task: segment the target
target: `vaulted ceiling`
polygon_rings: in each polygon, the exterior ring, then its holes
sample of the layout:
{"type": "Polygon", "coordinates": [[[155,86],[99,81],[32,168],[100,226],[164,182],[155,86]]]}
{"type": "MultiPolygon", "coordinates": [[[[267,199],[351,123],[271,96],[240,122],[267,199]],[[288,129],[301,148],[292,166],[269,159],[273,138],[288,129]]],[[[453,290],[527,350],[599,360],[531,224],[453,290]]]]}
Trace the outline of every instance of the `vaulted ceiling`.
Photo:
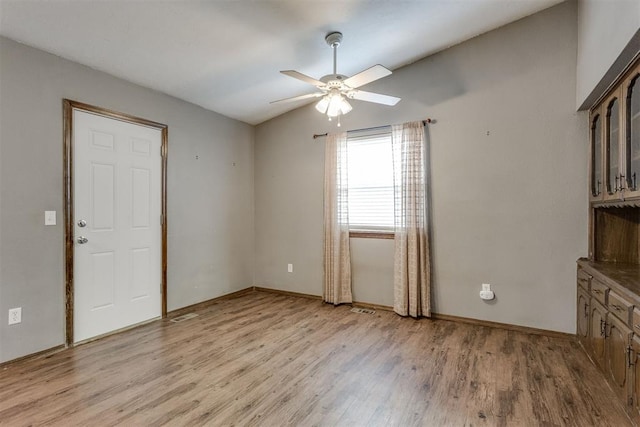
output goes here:
{"type": "Polygon", "coordinates": [[[280,74],[280,70],[294,69],[315,78],[332,73],[332,52],[323,39],[330,31],[341,31],[345,36],[338,53],[338,72],[349,76],[378,63],[393,70],[453,45],[561,2],[562,0],[218,0],[203,1],[176,0],[0,0],[0,34],[25,44],[41,49],[146,87],[154,89],[250,124],[257,124],[300,106],[306,102],[270,105],[270,101],[312,92],[311,86],[280,74]]]}

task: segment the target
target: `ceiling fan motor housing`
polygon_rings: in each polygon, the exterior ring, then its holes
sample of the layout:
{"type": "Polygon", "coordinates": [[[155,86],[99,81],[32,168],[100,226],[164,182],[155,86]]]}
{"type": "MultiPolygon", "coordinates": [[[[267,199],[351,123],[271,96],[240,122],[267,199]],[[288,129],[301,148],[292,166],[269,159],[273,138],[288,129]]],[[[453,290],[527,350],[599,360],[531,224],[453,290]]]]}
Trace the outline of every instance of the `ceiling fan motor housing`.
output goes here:
{"type": "Polygon", "coordinates": [[[337,88],[339,89],[345,87],[343,80],[345,80],[349,77],[345,75],[335,74],[330,74],[324,76],[320,78],[320,82],[321,81],[325,83],[327,88],[337,88]]]}

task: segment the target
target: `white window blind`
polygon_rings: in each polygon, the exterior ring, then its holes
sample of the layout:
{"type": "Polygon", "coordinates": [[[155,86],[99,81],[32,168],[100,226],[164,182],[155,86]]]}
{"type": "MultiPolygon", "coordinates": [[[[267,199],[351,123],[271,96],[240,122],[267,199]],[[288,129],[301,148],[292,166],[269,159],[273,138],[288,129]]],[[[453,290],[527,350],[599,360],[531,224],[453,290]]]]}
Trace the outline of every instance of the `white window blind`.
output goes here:
{"type": "Polygon", "coordinates": [[[392,230],[394,226],[393,164],[391,138],[391,132],[389,130],[367,135],[349,136],[347,144],[348,150],[347,162],[348,174],[348,201],[350,230],[392,230]]]}

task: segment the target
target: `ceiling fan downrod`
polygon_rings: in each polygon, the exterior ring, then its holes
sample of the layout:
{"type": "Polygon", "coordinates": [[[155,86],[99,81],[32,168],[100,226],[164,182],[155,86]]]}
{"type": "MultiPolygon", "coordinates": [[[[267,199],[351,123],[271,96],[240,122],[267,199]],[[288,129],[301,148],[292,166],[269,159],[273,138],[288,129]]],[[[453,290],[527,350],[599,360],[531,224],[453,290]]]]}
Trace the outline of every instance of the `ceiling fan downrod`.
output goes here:
{"type": "Polygon", "coordinates": [[[337,75],[337,48],[341,43],[343,35],[339,32],[333,32],[328,34],[325,38],[326,43],[333,49],[333,75],[337,75]]]}

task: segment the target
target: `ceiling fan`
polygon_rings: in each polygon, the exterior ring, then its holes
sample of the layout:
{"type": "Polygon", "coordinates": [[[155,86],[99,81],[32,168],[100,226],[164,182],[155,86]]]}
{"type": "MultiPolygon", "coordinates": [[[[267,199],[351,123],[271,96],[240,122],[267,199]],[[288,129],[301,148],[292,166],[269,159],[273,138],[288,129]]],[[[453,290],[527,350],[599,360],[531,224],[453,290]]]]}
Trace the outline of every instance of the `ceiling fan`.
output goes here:
{"type": "Polygon", "coordinates": [[[333,74],[325,75],[318,80],[296,71],[292,70],[281,71],[281,73],[318,87],[319,91],[314,93],[278,100],[270,103],[288,102],[321,97],[323,98],[314,106],[318,111],[328,116],[330,121],[332,117],[338,117],[349,112],[352,108],[346,99],[352,99],[392,106],[397,104],[401,99],[397,97],[359,90],[358,88],[393,73],[382,65],[375,65],[351,77],[337,73],[337,48],[342,40],[342,32],[332,32],[325,37],[325,41],[333,50],[333,74]]]}

